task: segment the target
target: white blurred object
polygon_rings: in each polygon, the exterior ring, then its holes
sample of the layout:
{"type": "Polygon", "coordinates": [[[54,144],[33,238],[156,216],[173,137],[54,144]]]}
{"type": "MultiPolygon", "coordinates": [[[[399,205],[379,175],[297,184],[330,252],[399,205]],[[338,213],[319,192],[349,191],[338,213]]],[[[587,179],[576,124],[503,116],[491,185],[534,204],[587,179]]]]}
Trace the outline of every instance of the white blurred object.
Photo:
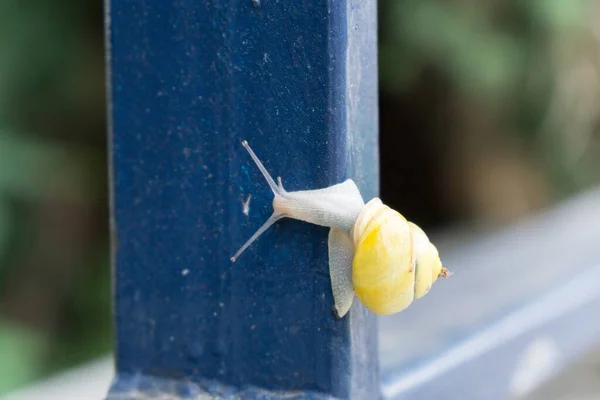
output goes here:
{"type": "Polygon", "coordinates": [[[114,375],[113,357],[112,355],[88,363],[67,371],[58,374],[25,388],[4,396],[0,396],[0,400],[101,400],[105,398],[114,375]]]}
{"type": "Polygon", "coordinates": [[[522,355],[516,367],[516,369],[509,386],[511,395],[515,397],[522,398],[531,393],[536,389],[553,373],[559,357],[559,350],[555,342],[549,338],[538,338],[532,342],[522,355]]]}

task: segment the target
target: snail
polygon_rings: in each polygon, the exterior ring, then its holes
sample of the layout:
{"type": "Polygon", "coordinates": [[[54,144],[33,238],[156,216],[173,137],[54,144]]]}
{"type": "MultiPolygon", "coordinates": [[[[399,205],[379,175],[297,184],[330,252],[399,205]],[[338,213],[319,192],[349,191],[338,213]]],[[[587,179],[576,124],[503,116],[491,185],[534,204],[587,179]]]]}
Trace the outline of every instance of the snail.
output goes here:
{"type": "Polygon", "coordinates": [[[274,194],[273,213],[268,219],[231,258],[232,263],[265,231],[279,219],[287,217],[330,228],[328,240],[329,266],[334,303],[334,312],[340,319],[348,312],[356,295],[368,310],[380,315],[395,314],[407,308],[413,301],[427,294],[438,277],[449,277],[449,271],[443,267],[437,250],[426,235],[416,224],[409,222],[398,212],[383,204],[379,198],[374,198],[365,204],[357,186],[351,179],[323,189],[287,192],[284,188],[280,176],[276,183],[245,140],[243,145],[263,175],[274,194]]]}

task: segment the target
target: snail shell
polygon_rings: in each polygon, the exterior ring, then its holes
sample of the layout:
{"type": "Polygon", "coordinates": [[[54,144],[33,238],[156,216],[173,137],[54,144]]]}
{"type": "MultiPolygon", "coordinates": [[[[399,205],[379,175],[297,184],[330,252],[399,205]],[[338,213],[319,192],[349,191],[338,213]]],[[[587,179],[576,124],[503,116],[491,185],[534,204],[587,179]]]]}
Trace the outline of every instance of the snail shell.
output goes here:
{"type": "Polygon", "coordinates": [[[352,275],[353,285],[357,296],[366,307],[377,314],[385,315],[400,312],[409,306],[415,298],[421,297],[429,291],[433,283],[440,275],[442,267],[437,251],[423,231],[416,225],[406,220],[401,214],[382,203],[380,199],[375,198],[366,204],[358,217],[353,230],[353,238],[355,250],[352,266],[352,275]]]}

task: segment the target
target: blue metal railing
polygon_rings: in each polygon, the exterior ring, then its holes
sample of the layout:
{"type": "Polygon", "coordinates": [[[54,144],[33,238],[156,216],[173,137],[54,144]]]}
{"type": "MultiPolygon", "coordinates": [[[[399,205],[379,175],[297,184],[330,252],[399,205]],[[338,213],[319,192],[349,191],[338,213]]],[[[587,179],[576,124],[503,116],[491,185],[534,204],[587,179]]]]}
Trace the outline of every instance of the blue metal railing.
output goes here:
{"type": "Polygon", "coordinates": [[[358,304],[342,321],[332,317],[332,298],[327,259],[327,229],[287,220],[277,223],[234,264],[228,259],[269,215],[272,195],[240,143],[247,138],[273,175],[281,175],[288,190],[323,188],[352,176],[366,197],[373,197],[378,191],[377,144],[376,12],[374,2],[317,0],[301,2],[269,1],[224,2],[200,0],[130,2],[113,0],[107,5],[112,133],[112,176],[117,377],[108,398],[131,398],[142,393],[166,392],[182,396],[197,393],[261,398],[266,393],[275,398],[296,395],[371,398],[379,389],[375,318],[358,304]]]}
{"type": "Polygon", "coordinates": [[[451,251],[443,251],[445,264],[456,273],[403,313],[379,320],[380,353],[382,376],[382,391],[388,399],[425,399],[438,398],[461,399],[496,399],[521,398],[558,373],[587,350],[597,346],[600,333],[600,319],[595,317],[600,306],[600,253],[597,248],[600,229],[595,217],[600,210],[600,191],[596,190],[581,195],[564,204],[510,228],[474,240],[451,251]]]}

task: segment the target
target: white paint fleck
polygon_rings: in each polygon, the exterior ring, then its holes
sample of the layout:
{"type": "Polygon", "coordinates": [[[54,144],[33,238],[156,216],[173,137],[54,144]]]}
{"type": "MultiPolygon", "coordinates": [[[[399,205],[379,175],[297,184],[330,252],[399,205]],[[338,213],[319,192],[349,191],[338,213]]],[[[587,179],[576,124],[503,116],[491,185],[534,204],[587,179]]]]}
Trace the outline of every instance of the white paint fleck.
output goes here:
{"type": "Polygon", "coordinates": [[[252,197],[251,193],[244,202],[244,200],[242,200],[242,211],[244,215],[248,216],[250,211],[250,201],[252,197]]]}
{"type": "Polygon", "coordinates": [[[187,276],[189,273],[190,272],[189,269],[184,269],[184,271],[183,269],[181,273],[182,275],[183,276],[187,276]]]}

